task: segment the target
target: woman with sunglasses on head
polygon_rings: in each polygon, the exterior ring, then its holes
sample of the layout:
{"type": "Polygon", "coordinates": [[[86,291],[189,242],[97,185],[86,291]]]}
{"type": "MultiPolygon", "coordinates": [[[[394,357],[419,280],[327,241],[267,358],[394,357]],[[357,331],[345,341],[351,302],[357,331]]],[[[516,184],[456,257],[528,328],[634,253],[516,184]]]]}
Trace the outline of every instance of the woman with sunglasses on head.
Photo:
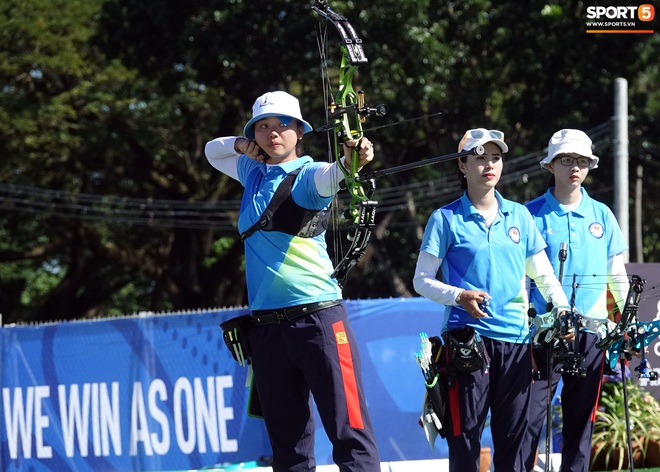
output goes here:
{"type": "Polygon", "coordinates": [[[300,140],[313,128],[302,117],[298,99],[283,91],[263,93],[253,104],[253,116],[244,127],[244,136],[217,138],[207,143],[205,150],[209,163],[215,168],[238,181],[245,187],[238,218],[238,226],[245,249],[245,268],[251,316],[247,336],[255,382],[250,400],[256,391],[272,448],[274,472],[305,472],[315,469],[313,397],[327,435],[333,446],[333,459],[341,472],[381,472],[380,461],[374,433],[366,407],[358,347],[347,314],[338,282],[331,275],[333,271],[325,240],[326,211],[344,176],[338,165],[350,166],[350,158],[359,158],[360,167],[372,161],[374,154],[372,143],[366,138],[345,143],[342,163],[319,163],[301,152],[300,140]],[[354,157],[349,146],[358,148],[354,157]],[[276,209],[272,202],[280,202],[276,209]]]}
{"type": "Polygon", "coordinates": [[[490,409],[494,450],[493,463],[497,472],[522,472],[524,468],[522,445],[526,434],[532,370],[525,284],[526,275],[539,281],[545,295],[558,305],[566,306],[569,302],[560,287],[544,251],[545,244],[525,206],[506,199],[495,189],[503,171],[503,153],[509,151],[501,131],[480,128],[468,130],[460,141],[458,152],[483,148],[483,154],[470,154],[458,160],[459,175],[465,191],[460,198],[434,212],[427,223],[418,259],[414,281],[415,290],[421,295],[446,306],[445,344],[444,351],[448,354],[448,342],[460,333],[474,333],[472,348],[480,351],[484,366],[478,370],[457,372],[453,360],[443,355],[441,361],[451,377],[446,396],[448,415],[443,419],[447,430],[450,468],[452,472],[478,472],[482,433],[490,409]]]}
{"type": "MultiPolygon", "coordinates": [[[[567,297],[574,302],[576,311],[582,319],[575,352],[583,357],[578,371],[565,369],[563,375],[554,371],[563,367],[561,361],[548,369],[546,349],[533,349],[540,379],[533,383],[529,433],[525,448],[527,471],[533,471],[540,434],[546,417],[548,394],[548,370],[552,376],[550,399],[554,396],[560,377],[563,379],[562,396],[563,425],[562,430],[563,438],[561,472],[585,472],[589,470],[593,423],[603,372],[605,353],[596,347],[599,329],[608,317],[608,291],[613,297],[620,312],[623,308],[629,287],[623,254],[627,246],[615,217],[607,206],[591,198],[582,186],[590,170],[598,167],[599,158],[592,153],[590,138],[582,131],[574,129],[562,129],[553,134],[548,145],[548,154],[541,162],[541,166],[553,174],[545,194],[526,204],[547,244],[546,252],[557,274],[563,274],[562,284],[567,297]],[[565,254],[563,265],[560,259],[560,248],[565,254]],[[577,287],[573,293],[574,274],[577,287]]],[[[537,280],[532,286],[530,299],[539,312],[548,303],[537,280]]]]}

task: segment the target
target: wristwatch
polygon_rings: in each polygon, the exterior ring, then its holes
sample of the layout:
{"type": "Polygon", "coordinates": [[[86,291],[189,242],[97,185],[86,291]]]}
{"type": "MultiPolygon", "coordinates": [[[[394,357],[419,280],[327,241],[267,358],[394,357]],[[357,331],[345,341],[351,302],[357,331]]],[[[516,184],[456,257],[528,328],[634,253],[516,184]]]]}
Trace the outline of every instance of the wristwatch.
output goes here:
{"type": "Polygon", "coordinates": [[[460,299],[463,292],[463,290],[461,290],[458,294],[455,299],[455,302],[457,305],[460,304],[460,299]]]}

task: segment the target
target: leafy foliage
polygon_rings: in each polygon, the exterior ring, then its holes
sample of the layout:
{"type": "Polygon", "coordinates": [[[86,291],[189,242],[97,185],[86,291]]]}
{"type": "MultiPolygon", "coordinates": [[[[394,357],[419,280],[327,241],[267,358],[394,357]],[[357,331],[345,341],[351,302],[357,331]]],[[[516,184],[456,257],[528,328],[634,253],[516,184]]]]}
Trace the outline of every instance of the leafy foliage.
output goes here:
{"type": "Polygon", "coordinates": [[[630,419],[631,443],[633,447],[633,457],[638,450],[640,457],[638,466],[644,465],[648,446],[651,441],[656,442],[660,441],[660,406],[653,396],[634,384],[628,383],[626,387],[627,398],[625,397],[622,384],[618,382],[608,382],[603,384],[601,395],[592,438],[593,449],[592,454],[592,466],[595,470],[608,469],[613,466],[618,470],[628,466],[628,434],[626,424],[626,400],[630,419]]]}
{"type": "MultiPolygon", "coordinates": [[[[240,134],[254,98],[267,90],[285,89],[300,97],[305,118],[317,126],[325,121],[317,45],[327,26],[316,21],[307,3],[290,0],[132,1],[6,0],[0,12],[0,185],[0,201],[5,211],[0,215],[0,309],[6,322],[80,318],[128,313],[245,304],[242,249],[235,227],[240,185],[210,168],[204,157],[204,143],[217,135],[240,134]]],[[[569,0],[521,3],[480,0],[449,2],[384,0],[366,8],[351,1],[336,0],[330,7],[345,14],[363,37],[369,63],[357,78],[370,104],[387,103],[391,111],[387,118],[367,124],[367,135],[378,147],[373,169],[390,167],[454,151],[463,130],[476,125],[504,129],[511,147],[500,189],[508,198],[524,201],[542,192],[546,178],[537,163],[550,135],[562,126],[592,130],[602,164],[586,185],[593,196],[611,204],[612,133],[611,128],[613,82],[618,76],[629,79],[631,165],[643,168],[642,186],[658,186],[657,116],[660,105],[657,35],[585,35],[583,2],[569,0]]],[[[458,196],[454,162],[380,178],[375,196],[381,203],[375,236],[360,264],[350,275],[344,294],[350,298],[412,296],[411,279],[423,228],[430,212],[458,196]]],[[[643,240],[640,251],[632,247],[635,260],[657,261],[660,257],[657,202],[644,198],[640,223],[643,240]]],[[[321,132],[305,137],[307,152],[320,160],[326,155],[327,141],[321,132]]],[[[339,42],[333,30],[328,30],[329,72],[336,75],[339,42]]]]}

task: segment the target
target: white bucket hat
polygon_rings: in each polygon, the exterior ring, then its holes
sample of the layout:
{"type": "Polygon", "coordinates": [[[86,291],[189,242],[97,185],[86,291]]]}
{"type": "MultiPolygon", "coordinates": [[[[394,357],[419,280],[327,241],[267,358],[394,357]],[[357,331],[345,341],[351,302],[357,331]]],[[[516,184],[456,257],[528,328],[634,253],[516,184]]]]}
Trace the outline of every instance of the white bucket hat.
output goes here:
{"type": "Polygon", "coordinates": [[[273,116],[277,116],[293,118],[301,122],[305,133],[312,131],[311,125],[307,122],[303,120],[299,104],[299,100],[293,96],[283,91],[266,92],[256,100],[253,105],[253,116],[244,127],[244,136],[250,139],[254,139],[254,123],[260,119],[273,116]]]}
{"type": "Polygon", "coordinates": [[[495,143],[504,153],[508,152],[508,147],[504,141],[504,133],[498,130],[488,130],[484,128],[479,128],[475,129],[471,129],[466,132],[459,143],[458,152],[465,150],[468,151],[485,144],[489,142],[495,143]]]}
{"type": "Polygon", "coordinates": [[[574,154],[588,158],[591,160],[589,168],[594,169],[598,167],[599,158],[593,154],[591,149],[592,143],[591,139],[583,131],[574,129],[563,129],[554,133],[548,144],[548,151],[547,156],[539,163],[542,167],[547,169],[547,165],[556,157],[561,154],[574,154]]]}

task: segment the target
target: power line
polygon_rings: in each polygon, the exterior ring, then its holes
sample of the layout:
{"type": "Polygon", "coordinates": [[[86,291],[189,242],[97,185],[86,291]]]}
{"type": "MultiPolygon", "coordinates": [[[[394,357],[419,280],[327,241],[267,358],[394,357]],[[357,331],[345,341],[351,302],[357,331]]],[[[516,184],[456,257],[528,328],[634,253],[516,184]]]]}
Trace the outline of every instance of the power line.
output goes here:
{"type": "MultiPolygon", "coordinates": [[[[188,201],[145,198],[131,198],[61,191],[9,184],[0,184],[0,206],[2,210],[44,215],[60,218],[99,221],[110,223],[161,227],[217,230],[224,232],[236,232],[240,199],[217,201],[188,201]]],[[[453,172],[425,182],[378,187],[374,196],[379,202],[379,211],[386,212],[408,208],[411,199],[415,205],[428,204],[430,200],[439,205],[457,198],[461,192],[460,183],[453,172]]],[[[502,185],[521,181],[525,177],[534,177],[545,172],[538,163],[547,152],[542,150],[505,160],[506,169],[500,181],[502,185]]],[[[607,145],[607,138],[611,133],[611,122],[606,122],[587,131],[594,141],[595,149],[607,145]]],[[[339,208],[347,207],[349,196],[342,192],[339,196],[339,208]]]]}
{"type": "Polygon", "coordinates": [[[143,199],[75,193],[8,184],[0,184],[0,204],[4,210],[66,218],[161,227],[228,230],[236,231],[235,217],[240,205],[240,200],[229,200],[217,202],[194,202],[171,200],[143,199]]]}

